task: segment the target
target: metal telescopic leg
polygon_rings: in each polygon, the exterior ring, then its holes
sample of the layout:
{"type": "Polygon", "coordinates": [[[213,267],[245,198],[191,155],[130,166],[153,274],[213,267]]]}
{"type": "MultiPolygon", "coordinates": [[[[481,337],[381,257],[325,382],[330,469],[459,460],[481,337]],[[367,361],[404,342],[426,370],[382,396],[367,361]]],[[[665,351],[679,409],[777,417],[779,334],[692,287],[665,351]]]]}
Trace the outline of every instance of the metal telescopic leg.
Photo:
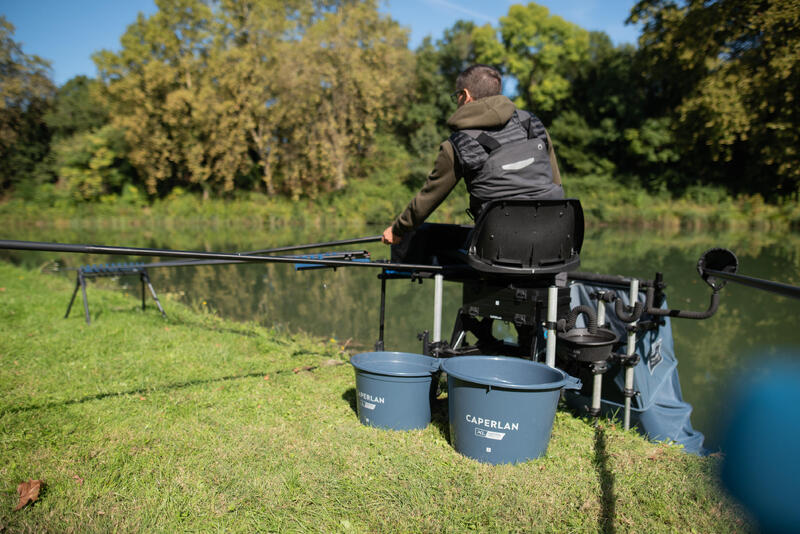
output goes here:
{"type": "Polygon", "coordinates": [[[384,351],[384,339],[385,317],[386,291],[386,285],[385,270],[380,274],[381,284],[380,311],[379,320],[379,337],[375,344],[375,351],[384,351]]]}
{"type": "Polygon", "coordinates": [[[145,299],[145,277],[146,275],[142,272],[140,274],[141,288],[141,292],[142,310],[143,312],[146,308],[145,299]]]}
{"type": "Polygon", "coordinates": [[[551,285],[548,289],[548,301],[547,324],[548,322],[546,345],[546,365],[555,368],[556,334],[555,326],[557,318],[558,287],[551,285]]]}
{"type": "Polygon", "coordinates": [[[435,286],[434,305],[433,342],[440,342],[441,340],[442,304],[443,290],[443,275],[437,273],[434,277],[435,286]]]}
{"type": "Polygon", "coordinates": [[[85,314],[85,318],[87,325],[91,324],[88,304],[88,300],[86,292],[86,282],[83,274],[79,272],[79,282],[81,287],[82,293],[83,302],[85,314]]]}
{"type": "MultiPolygon", "coordinates": [[[[629,324],[629,330],[627,342],[627,361],[625,369],[624,410],[624,418],[623,425],[625,430],[630,429],[630,419],[631,401],[634,394],[634,365],[629,365],[635,352],[636,334],[635,328],[637,321],[634,321],[629,324]]],[[[638,296],[638,288],[639,282],[637,278],[631,279],[629,301],[632,307],[637,302],[638,296]]]]}
{"type": "Polygon", "coordinates": [[[68,318],[73,304],[78,291],[81,286],[80,273],[76,277],[76,284],[70,301],[64,317],[65,319],[68,318]]]}
{"type": "Polygon", "coordinates": [[[608,365],[606,361],[599,361],[601,362],[596,362],[591,365],[591,369],[593,374],[593,378],[592,401],[590,411],[590,415],[594,417],[599,417],[601,410],[602,384],[602,376],[608,370],[608,365]]]}
{"type": "MultiPolygon", "coordinates": [[[[141,272],[141,277],[143,284],[146,283],[155,302],[158,308],[162,315],[162,317],[166,318],[166,314],[151,283],[148,275],[146,271],[141,272]]],[[[144,294],[143,296],[143,310],[144,308],[144,294]]]]}
{"type": "Polygon", "coordinates": [[[604,292],[598,292],[597,307],[597,327],[603,327],[606,321],[605,303],[602,299],[604,292]]]}

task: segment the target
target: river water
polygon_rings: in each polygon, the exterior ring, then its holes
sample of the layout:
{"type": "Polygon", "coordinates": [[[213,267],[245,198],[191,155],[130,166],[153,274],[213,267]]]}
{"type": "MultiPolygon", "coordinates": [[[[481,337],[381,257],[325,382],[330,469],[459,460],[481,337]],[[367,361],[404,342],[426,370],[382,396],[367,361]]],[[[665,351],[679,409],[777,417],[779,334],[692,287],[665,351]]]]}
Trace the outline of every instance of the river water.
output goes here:
{"type": "MultiPolygon", "coordinates": [[[[371,350],[378,336],[380,287],[376,269],[361,268],[327,269],[297,272],[290,264],[240,264],[151,269],[150,277],[159,296],[169,294],[189,304],[237,320],[253,321],[292,332],[302,331],[330,339],[353,350],[371,350]]],[[[713,450],[719,445],[717,423],[725,414],[730,384],[738,372],[761,373],[773,358],[786,353],[800,359],[800,301],[730,283],[723,289],[720,309],[714,317],[701,321],[674,319],[672,324],[680,379],[685,400],[693,405],[692,424],[706,434],[706,446],[713,450]]],[[[664,274],[669,307],[701,311],[708,307],[710,290],[696,273],[697,258],[710,247],[729,247],[739,257],[739,273],[800,286],[800,234],[771,235],[765,232],[724,233],[589,228],[581,255],[581,270],[651,279],[657,270],[664,274]]],[[[46,225],[14,229],[3,238],[190,250],[241,251],[380,233],[381,228],[335,229],[304,228],[300,225],[272,231],[249,225],[198,224],[190,229],[151,224],[132,228],[53,228],[46,225]]],[[[433,282],[388,281],[385,349],[419,352],[418,332],[433,329],[433,282]]],[[[154,259],[0,251],[0,258],[49,271],[58,266],[55,276],[75,277],[67,268],[86,264],[131,261],[158,261],[154,259]]],[[[447,339],[462,298],[460,284],[444,283],[443,337],[447,339]]],[[[131,307],[136,307],[139,293],[138,278],[99,281],[131,293],[131,307]]],[[[374,258],[387,258],[388,248],[378,243],[365,246],[338,247],[340,251],[368,249],[374,258]]],[[[102,314],[114,312],[90,307],[94,328],[102,328],[102,314]]],[[[77,301],[69,321],[83,321],[83,310],[77,301]]],[[[65,307],[53,310],[53,320],[62,320],[65,307]]],[[[148,298],[150,313],[157,313],[148,298]]]]}

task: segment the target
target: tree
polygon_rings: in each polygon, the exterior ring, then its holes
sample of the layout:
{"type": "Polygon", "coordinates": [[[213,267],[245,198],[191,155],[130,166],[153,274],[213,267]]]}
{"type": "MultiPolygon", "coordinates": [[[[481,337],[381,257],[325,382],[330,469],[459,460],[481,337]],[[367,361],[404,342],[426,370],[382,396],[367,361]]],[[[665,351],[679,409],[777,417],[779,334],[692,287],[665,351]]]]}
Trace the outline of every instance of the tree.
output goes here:
{"type": "Polygon", "coordinates": [[[54,138],[65,138],[80,132],[86,132],[100,127],[108,122],[108,112],[94,94],[99,90],[99,83],[82,75],[73,77],[57,90],[52,107],[44,117],[45,122],[54,138]]]}
{"type": "Polygon", "coordinates": [[[48,62],[37,56],[27,56],[13,39],[14,26],[0,15],[0,191],[6,190],[27,179],[37,163],[43,159],[48,150],[49,134],[43,118],[49,107],[54,94],[55,88],[50,78],[50,67],[48,62]]]}
{"type": "Polygon", "coordinates": [[[107,195],[119,193],[124,185],[129,182],[132,172],[128,163],[124,156],[125,150],[124,135],[108,125],[94,130],[81,132],[57,140],[53,143],[52,150],[54,162],[54,168],[59,180],[59,186],[67,190],[75,201],[98,201],[107,195]]]}
{"type": "Polygon", "coordinates": [[[406,47],[407,35],[396,23],[378,13],[375,1],[253,0],[246,1],[158,0],[159,11],[148,19],[140,16],[123,37],[121,53],[103,52],[94,56],[105,85],[104,94],[113,116],[112,123],[126,132],[131,161],[145,180],[151,195],[177,184],[196,184],[205,191],[232,191],[238,179],[259,174],[268,193],[285,192],[295,197],[343,188],[359,160],[369,153],[373,135],[380,124],[394,120],[400,95],[396,90],[411,71],[411,56],[406,47]]]}
{"type": "Polygon", "coordinates": [[[359,159],[369,155],[373,137],[380,126],[392,123],[398,116],[402,94],[400,90],[411,75],[412,57],[407,48],[407,33],[394,21],[378,14],[376,1],[345,2],[324,13],[305,30],[301,40],[289,47],[280,64],[281,72],[292,72],[291,76],[282,76],[282,86],[277,94],[281,107],[282,119],[273,143],[278,152],[278,172],[287,191],[294,197],[304,194],[314,195],[319,191],[333,191],[343,188],[359,159]]]}
{"type": "Polygon", "coordinates": [[[772,198],[796,193],[800,184],[800,166],[797,148],[800,144],[800,117],[796,100],[800,92],[800,32],[796,23],[800,18],[800,3],[794,0],[720,0],[712,2],[693,0],[677,3],[664,0],[641,0],[632,10],[631,21],[643,23],[638,61],[647,77],[651,101],[659,103],[664,114],[672,116],[678,150],[682,153],[681,163],[699,180],[720,183],[735,191],[759,192],[772,198]]]}
{"type": "Polygon", "coordinates": [[[500,18],[500,29],[501,41],[497,41],[494,29],[488,25],[477,29],[473,34],[479,61],[494,65],[504,65],[503,71],[515,78],[518,92],[517,105],[534,111],[547,125],[558,112],[562,103],[570,97],[571,84],[579,73],[579,67],[587,61],[589,52],[589,32],[555,15],[550,15],[547,8],[533,3],[526,5],[511,5],[507,16],[500,18]]]}
{"type": "Polygon", "coordinates": [[[197,186],[208,195],[214,179],[208,155],[208,126],[213,121],[205,112],[207,108],[200,97],[202,77],[213,40],[211,27],[213,11],[202,0],[157,0],[158,11],[149,19],[140,14],[121,38],[122,49],[118,54],[103,50],[93,56],[104,85],[101,95],[111,114],[113,125],[124,132],[129,148],[128,157],[144,181],[150,195],[167,190],[176,184],[197,186]]]}

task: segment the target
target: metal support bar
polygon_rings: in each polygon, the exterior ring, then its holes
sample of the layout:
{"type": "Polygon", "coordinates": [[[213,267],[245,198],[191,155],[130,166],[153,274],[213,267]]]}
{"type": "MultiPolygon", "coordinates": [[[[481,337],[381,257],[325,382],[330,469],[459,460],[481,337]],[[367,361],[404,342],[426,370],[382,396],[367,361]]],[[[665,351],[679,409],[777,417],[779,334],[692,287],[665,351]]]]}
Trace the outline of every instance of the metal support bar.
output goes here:
{"type": "Polygon", "coordinates": [[[443,289],[443,275],[437,273],[434,277],[435,292],[434,297],[434,313],[433,336],[433,342],[441,342],[442,303],[443,289]]]}
{"type": "Polygon", "coordinates": [[[79,272],[78,276],[81,287],[82,293],[83,302],[85,314],[85,318],[87,325],[91,324],[88,304],[88,300],[86,290],[86,283],[85,278],[82,273],[79,272]]]}
{"type": "Polygon", "coordinates": [[[593,381],[592,398],[590,414],[594,417],[599,416],[601,409],[602,380],[602,374],[595,372],[593,375],[593,381]]]}
{"type": "Polygon", "coordinates": [[[64,318],[68,318],[77,293],[81,286],[80,277],[80,272],[76,277],[76,285],[66,311],[64,318]]]}
{"type": "Polygon", "coordinates": [[[141,291],[142,311],[145,311],[146,307],[145,298],[145,277],[146,275],[142,272],[141,274],[140,272],[141,291]]]}
{"type": "Polygon", "coordinates": [[[546,364],[551,367],[555,368],[556,338],[556,331],[553,325],[555,325],[557,318],[558,290],[558,286],[550,286],[548,289],[548,302],[547,323],[552,326],[546,330],[546,364]]]}
{"type": "MultiPolygon", "coordinates": [[[[141,271],[140,275],[143,285],[143,292],[145,283],[149,289],[152,296],[158,308],[162,315],[162,317],[166,318],[166,314],[150,281],[149,276],[146,271],[141,271]]],[[[144,292],[143,294],[143,310],[144,308],[144,292]]]]}
{"type": "MultiPolygon", "coordinates": [[[[625,430],[629,430],[630,426],[630,420],[631,402],[633,394],[634,380],[634,366],[627,364],[625,368],[624,415],[623,426],[625,430]]],[[[632,278],[630,284],[629,301],[632,307],[638,301],[639,279],[632,278]]],[[[633,356],[635,352],[636,334],[636,330],[633,328],[629,329],[626,354],[629,358],[633,356]]],[[[629,324],[634,327],[638,321],[634,320],[629,324]]]]}
{"type": "Polygon", "coordinates": [[[381,282],[380,310],[379,317],[379,336],[375,346],[376,351],[384,351],[384,339],[385,317],[386,293],[386,286],[385,269],[380,276],[381,282]]]}
{"type": "Polygon", "coordinates": [[[602,298],[602,291],[600,297],[598,298],[597,309],[597,327],[603,327],[606,321],[606,316],[605,303],[602,298]]]}

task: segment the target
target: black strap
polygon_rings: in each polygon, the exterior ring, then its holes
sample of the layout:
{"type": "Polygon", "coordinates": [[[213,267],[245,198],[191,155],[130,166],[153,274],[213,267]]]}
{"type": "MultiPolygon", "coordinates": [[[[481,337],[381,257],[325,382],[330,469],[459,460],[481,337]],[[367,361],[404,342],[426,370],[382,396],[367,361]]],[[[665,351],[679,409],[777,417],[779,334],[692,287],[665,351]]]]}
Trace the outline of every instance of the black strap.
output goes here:
{"type": "Polygon", "coordinates": [[[521,125],[527,132],[527,139],[531,139],[535,137],[535,133],[531,127],[531,115],[529,114],[527,118],[522,121],[521,120],[521,125]]]}
{"type": "Polygon", "coordinates": [[[476,139],[477,142],[483,146],[487,153],[491,153],[493,151],[497,149],[501,146],[499,142],[484,132],[482,132],[476,139]]]}
{"type": "Polygon", "coordinates": [[[527,139],[541,138],[545,141],[545,145],[549,148],[549,144],[547,138],[546,131],[540,119],[530,112],[524,112],[528,115],[525,119],[520,121],[521,126],[527,131],[527,139]]]}

